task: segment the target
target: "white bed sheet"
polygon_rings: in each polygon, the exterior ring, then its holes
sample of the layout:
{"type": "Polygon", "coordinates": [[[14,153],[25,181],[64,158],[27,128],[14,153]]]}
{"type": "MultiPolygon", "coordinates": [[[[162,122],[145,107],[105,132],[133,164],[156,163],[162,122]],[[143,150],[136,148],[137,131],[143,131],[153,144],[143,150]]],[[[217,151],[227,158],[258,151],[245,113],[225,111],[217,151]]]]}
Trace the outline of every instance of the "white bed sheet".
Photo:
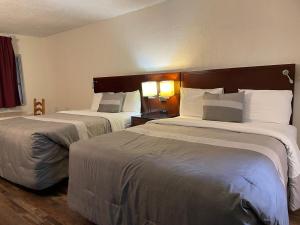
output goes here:
{"type": "Polygon", "coordinates": [[[200,121],[203,125],[212,126],[216,125],[217,126],[228,127],[232,128],[233,127],[246,127],[252,129],[259,128],[261,129],[274,130],[283,134],[293,139],[297,142],[297,129],[295,126],[291,125],[275,123],[267,122],[261,122],[255,121],[239,123],[228,122],[214,121],[204,120],[198,117],[183,116],[174,117],[177,119],[181,119],[184,121],[189,121],[193,122],[196,121],[200,121]]]}
{"type": "Polygon", "coordinates": [[[134,116],[140,114],[136,112],[130,112],[110,113],[96,112],[89,110],[74,110],[70,111],[61,111],[57,113],[60,113],[78,115],[93,116],[98,117],[102,117],[108,119],[111,125],[112,130],[113,132],[122,130],[126,128],[130,127],[131,123],[131,116],[134,116]]]}

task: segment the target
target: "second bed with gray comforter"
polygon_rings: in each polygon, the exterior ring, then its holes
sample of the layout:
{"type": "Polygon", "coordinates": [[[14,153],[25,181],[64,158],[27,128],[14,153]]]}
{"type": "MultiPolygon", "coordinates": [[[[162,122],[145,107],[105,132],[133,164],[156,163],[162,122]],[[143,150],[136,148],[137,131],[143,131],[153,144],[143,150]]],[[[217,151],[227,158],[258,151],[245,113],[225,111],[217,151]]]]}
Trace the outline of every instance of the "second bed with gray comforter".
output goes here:
{"type": "Polygon", "coordinates": [[[286,147],[279,139],[266,135],[257,134],[203,127],[189,127],[173,125],[152,123],[122,131],[97,137],[87,141],[80,141],[70,147],[70,174],[68,200],[70,207],[80,213],[93,222],[102,225],[182,225],[219,224],[274,224],[289,225],[288,212],[287,185],[288,179],[288,160],[286,147]]]}
{"type": "Polygon", "coordinates": [[[10,181],[32,189],[39,190],[47,188],[68,176],[68,164],[69,146],[80,139],[80,133],[74,122],[84,124],[87,132],[87,137],[92,137],[106,133],[111,132],[110,122],[104,118],[59,113],[38,117],[23,117],[1,120],[0,123],[0,176],[10,181]]]}

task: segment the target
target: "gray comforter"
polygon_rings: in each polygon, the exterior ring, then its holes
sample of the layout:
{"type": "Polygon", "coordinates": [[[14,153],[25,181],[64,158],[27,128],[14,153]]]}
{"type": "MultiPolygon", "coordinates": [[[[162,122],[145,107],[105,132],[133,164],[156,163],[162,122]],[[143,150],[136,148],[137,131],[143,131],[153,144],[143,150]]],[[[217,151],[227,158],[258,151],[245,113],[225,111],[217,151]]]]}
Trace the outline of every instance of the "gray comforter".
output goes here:
{"type": "MultiPolygon", "coordinates": [[[[19,117],[0,121],[0,176],[13,182],[32,189],[40,190],[48,187],[56,183],[62,179],[68,176],[68,153],[69,145],[79,140],[79,133],[75,125],[69,123],[42,121],[19,117]]],[[[100,135],[111,131],[110,124],[108,120],[104,118],[64,114],[58,113],[40,117],[46,120],[81,121],[87,128],[88,137],[100,135]]]]}
{"type": "Polygon", "coordinates": [[[285,146],[278,140],[268,136],[227,131],[219,129],[186,127],[157,124],[147,124],[139,127],[147,131],[160,132],[171,134],[176,133],[188,138],[184,140],[148,135],[134,128],[94,138],[89,141],[80,141],[70,147],[70,171],[68,201],[70,207],[95,223],[102,225],[193,225],[226,224],[230,225],[241,224],[274,224],[289,225],[286,188],[287,178],[287,156],[285,146]],[[249,150],[254,146],[270,151],[282,160],[276,166],[273,161],[262,152],[249,150]],[[281,170],[281,177],[278,168],[281,170]]]}

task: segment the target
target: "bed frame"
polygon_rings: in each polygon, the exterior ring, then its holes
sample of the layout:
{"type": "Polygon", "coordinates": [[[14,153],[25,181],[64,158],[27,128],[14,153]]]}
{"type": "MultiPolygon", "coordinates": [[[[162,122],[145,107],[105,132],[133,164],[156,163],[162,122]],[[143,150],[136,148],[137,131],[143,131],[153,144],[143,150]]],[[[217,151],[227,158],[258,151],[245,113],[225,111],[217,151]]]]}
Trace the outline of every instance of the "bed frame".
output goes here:
{"type": "MultiPolygon", "coordinates": [[[[295,81],[295,64],[284,64],[282,65],[261,66],[251,67],[246,67],[197,71],[184,72],[178,73],[168,73],[154,74],[106,77],[94,78],[94,89],[95,93],[102,92],[126,92],[130,91],[141,90],[141,83],[147,81],[175,80],[175,93],[177,94],[167,101],[166,106],[157,99],[151,99],[150,104],[153,112],[164,107],[168,109],[169,113],[179,114],[180,87],[197,88],[204,88],[202,89],[223,87],[225,92],[228,93],[237,92],[239,88],[242,89],[257,89],[280,90],[290,90],[294,92],[294,83],[296,82],[291,83],[286,75],[288,74],[291,80],[295,81]]],[[[146,98],[142,98],[142,112],[147,112],[146,98]]]]}

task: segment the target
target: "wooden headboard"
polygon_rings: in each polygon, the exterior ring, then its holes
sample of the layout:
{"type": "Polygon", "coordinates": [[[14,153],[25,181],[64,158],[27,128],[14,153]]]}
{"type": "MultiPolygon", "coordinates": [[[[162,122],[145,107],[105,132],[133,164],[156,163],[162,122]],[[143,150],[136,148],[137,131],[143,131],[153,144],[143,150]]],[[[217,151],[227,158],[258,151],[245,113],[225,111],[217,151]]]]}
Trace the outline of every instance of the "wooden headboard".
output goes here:
{"type": "Polygon", "coordinates": [[[252,67],[231,68],[227,69],[218,69],[199,71],[185,72],[181,73],[181,86],[189,88],[200,88],[204,89],[217,88],[223,87],[225,93],[229,93],[236,92],[240,89],[283,90],[290,90],[294,92],[294,82],[290,83],[287,76],[283,75],[283,71],[288,70],[290,78],[294,81],[295,79],[295,64],[285,64],[281,65],[262,66],[252,67]]]}
{"type": "Polygon", "coordinates": [[[181,73],[181,87],[198,88],[204,88],[202,89],[212,88],[223,87],[225,92],[225,93],[229,93],[236,92],[240,89],[254,89],[277,90],[290,90],[294,91],[294,84],[290,83],[287,77],[282,74],[283,70],[288,70],[290,78],[294,81],[295,73],[295,64],[286,64],[282,65],[261,66],[253,67],[246,67],[223,69],[218,69],[198,71],[186,72],[181,73]]]}
{"type": "MultiPolygon", "coordinates": [[[[175,114],[179,114],[179,105],[180,95],[179,97],[180,89],[180,73],[158,73],[154,74],[134,75],[123,76],[103,77],[93,78],[94,88],[94,93],[105,92],[129,92],[138,90],[142,93],[141,87],[141,83],[147,81],[153,81],[174,80],[175,82],[175,96],[171,97],[166,103],[161,103],[157,98],[148,100],[151,106],[151,111],[157,111],[163,107],[167,109],[170,113],[175,114]]],[[[147,112],[147,105],[144,98],[142,98],[142,112],[147,112]]]]}
{"type": "MultiPolygon", "coordinates": [[[[149,100],[152,110],[158,110],[164,107],[168,109],[169,113],[179,114],[180,90],[180,84],[182,87],[195,88],[201,88],[205,89],[223,87],[226,93],[237,92],[239,88],[242,89],[256,89],[279,90],[292,90],[294,93],[294,83],[290,83],[288,77],[283,75],[283,71],[287,70],[291,79],[294,81],[295,75],[295,64],[286,64],[282,65],[261,66],[253,67],[247,67],[223,69],[218,69],[176,73],[166,73],[139,75],[104,77],[94,78],[94,89],[95,93],[104,92],[125,92],[134,91],[139,89],[141,92],[141,82],[150,81],[175,80],[175,95],[166,102],[164,106],[162,104],[157,98],[149,100]]],[[[147,106],[144,98],[142,98],[142,112],[147,112],[147,106]]]]}

